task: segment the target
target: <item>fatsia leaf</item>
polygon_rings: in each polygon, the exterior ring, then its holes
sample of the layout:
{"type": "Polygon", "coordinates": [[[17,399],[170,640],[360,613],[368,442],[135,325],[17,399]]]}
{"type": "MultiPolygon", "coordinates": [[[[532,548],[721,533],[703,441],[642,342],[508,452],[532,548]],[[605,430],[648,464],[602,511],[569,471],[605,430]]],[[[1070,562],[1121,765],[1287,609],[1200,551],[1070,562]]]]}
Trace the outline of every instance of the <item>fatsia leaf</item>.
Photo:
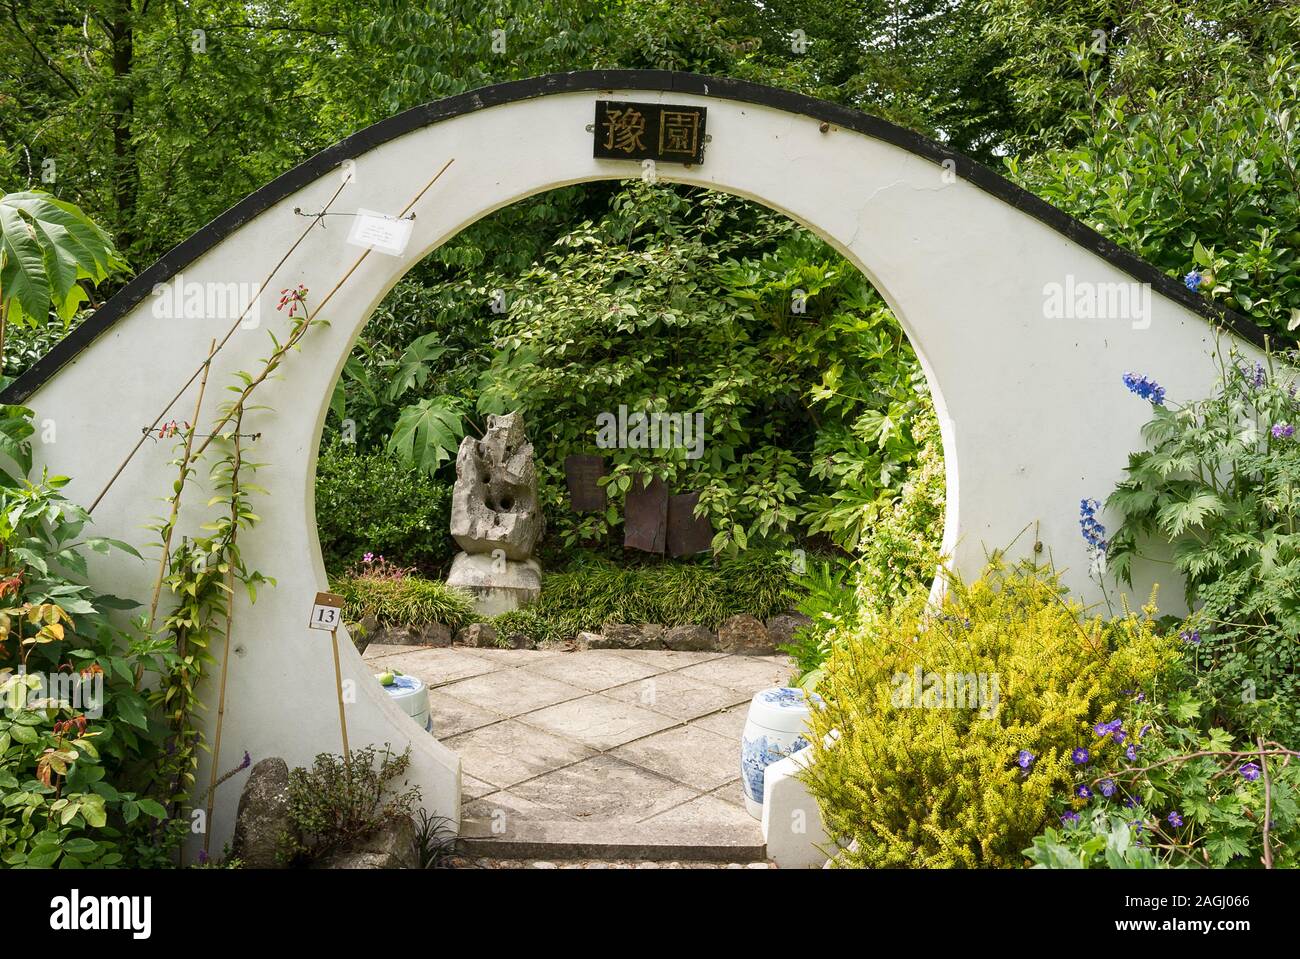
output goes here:
{"type": "Polygon", "coordinates": [[[463,410],[460,399],[449,396],[438,396],[423,400],[402,410],[388,443],[389,448],[405,463],[432,475],[440,465],[453,457],[464,433],[463,410]]]}

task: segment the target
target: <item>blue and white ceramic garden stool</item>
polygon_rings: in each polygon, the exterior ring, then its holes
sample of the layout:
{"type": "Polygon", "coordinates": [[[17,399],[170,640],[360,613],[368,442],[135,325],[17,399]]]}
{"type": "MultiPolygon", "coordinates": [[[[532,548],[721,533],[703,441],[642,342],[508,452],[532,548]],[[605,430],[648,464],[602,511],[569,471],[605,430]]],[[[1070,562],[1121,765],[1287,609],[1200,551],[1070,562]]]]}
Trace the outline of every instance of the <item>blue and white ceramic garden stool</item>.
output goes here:
{"type": "Polygon", "coordinates": [[[795,687],[774,687],[757,693],[752,699],[741,741],[741,778],[746,807],[751,816],[761,820],[764,788],[764,772],[767,766],[810,745],[806,726],[813,705],[820,707],[823,701],[816,694],[808,695],[803,689],[795,687]]]}
{"type": "MultiPolygon", "coordinates": [[[[392,684],[383,687],[395,704],[427,731],[432,732],[432,726],[427,686],[422,680],[410,675],[400,674],[394,676],[392,684]]],[[[384,674],[375,674],[377,678],[384,674]]]]}

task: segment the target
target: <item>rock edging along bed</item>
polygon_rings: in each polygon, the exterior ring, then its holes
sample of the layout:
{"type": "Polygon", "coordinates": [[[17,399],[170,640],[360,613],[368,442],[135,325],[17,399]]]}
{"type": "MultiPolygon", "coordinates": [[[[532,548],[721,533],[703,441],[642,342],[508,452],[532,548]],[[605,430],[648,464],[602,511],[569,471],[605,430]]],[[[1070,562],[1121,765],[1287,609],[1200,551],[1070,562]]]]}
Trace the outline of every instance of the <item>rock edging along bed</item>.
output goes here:
{"type": "MultiPolygon", "coordinates": [[[[575,649],[617,649],[695,651],[712,651],[738,654],[769,655],[791,642],[796,631],[812,621],[798,612],[785,612],[769,618],[766,623],[751,614],[734,615],[723,621],[716,631],[702,625],[691,624],[668,627],[656,624],[607,624],[598,631],[580,631],[564,643],[553,644],[575,649]]],[[[441,623],[400,626],[382,626],[368,617],[359,626],[357,644],[363,651],[368,645],[463,646],[524,649],[536,648],[538,644],[523,632],[500,633],[490,622],[473,623],[455,632],[441,623]]]]}

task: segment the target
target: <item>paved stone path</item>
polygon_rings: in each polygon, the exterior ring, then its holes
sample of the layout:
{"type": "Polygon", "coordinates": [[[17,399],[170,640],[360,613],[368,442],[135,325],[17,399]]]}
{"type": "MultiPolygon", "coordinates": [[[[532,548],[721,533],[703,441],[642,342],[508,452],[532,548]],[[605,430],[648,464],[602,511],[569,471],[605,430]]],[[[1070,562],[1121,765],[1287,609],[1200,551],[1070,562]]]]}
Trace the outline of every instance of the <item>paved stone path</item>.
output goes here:
{"type": "Polygon", "coordinates": [[[365,651],[366,662],[419,677],[428,684],[434,734],[463,757],[463,835],[532,841],[541,845],[486,858],[518,866],[557,859],[633,863],[638,860],[763,859],[760,825],[744,809],[739,776],[739,740],[752,694],[790,679],[791,665],[785,656],[740,656],[702,652],[607,650],[574,651],[486,649],[463,647],[372,646],[365,651]],[[713,847],[709,855],[691,856],[691,847],[713,847]],[[615,851],[591,854],[592,844],[615,851]],[[657,851],[641,852],[640,844],[657,845],[657,851]],[[558,853],[546,854],[550,842],[558,853]]]}

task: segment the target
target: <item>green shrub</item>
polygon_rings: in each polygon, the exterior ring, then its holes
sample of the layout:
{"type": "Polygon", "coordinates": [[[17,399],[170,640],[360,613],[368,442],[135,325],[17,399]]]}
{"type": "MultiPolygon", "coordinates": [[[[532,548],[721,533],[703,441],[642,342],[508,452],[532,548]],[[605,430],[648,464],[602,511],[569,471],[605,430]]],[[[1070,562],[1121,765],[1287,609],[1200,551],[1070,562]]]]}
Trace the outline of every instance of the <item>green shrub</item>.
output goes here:
{"type": "Polygon", "coordinates": [[[787,650],[794,657],[801,674],[800,684],[812,688],[820,680],[820,667],[842,633],[884,613],[913,594],[929,592],[941,563],[946,481],[941,439],[936,418],[932,410],[916,418],[913,430],[922,446],[915,466],[904,483],[900,495],[872,505],[867,526],[871,532],[860,542],[857,562],[838,573],[832,564],[814,565],[801,584],[805,594],[798,608],[814,622],[800,630],[787,650]]]}
{"type": "Polygon", "coordinates": [[[788,645],[781,648],[794,659],[800,677],[799,684],[813,689],[821,675],[820,667],[830,652],[833,636],[849,622],[856,622],[860,608],[850,580],[854,568],[849,564],[829,560],[815,563],[797,580],[804,594],[797,604],[798,611],[810,618],[811,622],[799,628],[788,645]]]}
{"type": "Polygon", "coordinates": [[[280,856],[290,862],[315,861],[354,841],[362,839],[389,824],[412,815],[421,795],[417,786],[399,790],[399,782],[410,767],[410,748],[395,757],[386,743],[382,755],[372,746],[350,751],[350,767],[341,755],[324,753],[317,755],[311,769],[299,767],[291,770],[288,784],[290,829],[281,839],[280,856]]]}
{"type": "Polygon", "coordinates": [[[530,606],[497,617],[492,621],[500,636],[520,631],[538,642],[565,642],[581,631],[597,631],[607,623],[653,623],[669,626],[700,624],[714,629],[730,616],[747,613],[764,620],[792,608],[799,595],[790,573],[788,557],[751,550],[734,558],[722,560],[716,567],[706,562],[666,562],[659,565],[625,568],[603,559],[585,558],[564,572],[545,576],[540,600],[530,606]]]}
{"type": "MultiPolygon", "coordinates": [[[[136,604],[96,593],[84,583],[88,552],[135,551],[122,543],[86,534],[90,516],[60,493],[68,478],[43,476],[39,482],[23,481],[0,472],[0,657],[0,859],[7,867],[61,868],[164,865],[181,834],[160,803],[146,795],[147,774],[163,755],[162,726],[135,682],[136,671],[155,668],[155,645],[132,639],[109,620],[111,611],[131,608],[136,604]]],[[[0,424],[7,453],[30,464],[28,410],[4,406],[0,424]]]]}
{"type": "MultiPolygon", "coordinates": [[[[1122,812],[1135,837],[1153,850],[1160,865],[1223,868],[1258,868],[1264,863],[1263,822],[1268,817],[1273,866],[1295,868],[1300,860],[1300,754],[1258,736],[1254,741],[1213,725],[1197,692],[1177,687],[1165,696],[1130,695],[1120,712],[1099,718],[1094,726],[1089,762],[1074,768],[1074,789],[1063,817],[1066,846],[1087,846],[1083,826],[1097,820],[1098,815],[1122,812]]],[[[1038,837],[1035,848],[1050,853],[1050,837],[1038,837]]],[[[1107,864],[1117,868],[1113,855],[1106,854],[1107,864]]],[[[1185,677],[1179,675],[1176,685],[1183,686],[1185,677]]]]}
{"type": "Polygon", "coordinates": [[[1142,86],[1132,94],[1094,103],[1073,116],[1066,134],[1072,146],[1009,163],[1009,175],[1040,197],[1075,216],[1175,278],[1199,273],[1198,293],[1249,317],[1260,327],[1290,339],[1288,329],[1300,314],[1300,279],[1295,252],[1300,243],[1300,222],[1295,141],[1300,91],[1300,68],[1291,56],[1249,65],[1259,73],[1245,82],[1228,82],[1222,74],[1195,89],[1182,82],[1161,91],[1142,86]],[[1214,100],[1205,103],[1204,91],[1214,91],[1214,100]]]}
{"type": "Polygon", "coordinates": [[[991,570],[969,586],[953,578],[941,608],[934,609],[918,594],[834,646],[818,689],[827,707],[814,713],[811,729],[816,762],[806,775],[831,840],[846,848],[845,864],[876,867],[1005,867],[1022,862],[1022,851],[1046,824],[1058,796],[1070,785],[1072,749],[1088,744],[1094,715],[1115,711],[1124,691],[1147,686],[1174,655],[1172,639],[1160,635],[1149,616],[1130,615],[1110,622],[1086,617],[1081,607],[1067,598],[1056,577],[1039,569],[991,570]]]}
{"type": "Polygon", "coordinates": [[[1126,580],[1132,560],[1155,542],[1160,560],[1171,545],[1174,565],[1185,578],[1187,604],[1198,611],[1184,647],[1198,694],[1207,701],[1206,716],[1216,723],[1300,746],[1300,589],[1300,416],[1300,405],[1294,396],[1300,370],[1274,357],[1267,365],[1245,362],[1235,352],[1220,361],[1221,375],[1212,397],[1183,404],[1155,405],[1142,434],[1151,449],[1131,455],[1127,479],[1108,497],[1107,507],[1123,517],[1108,544],[1107,567],[1126,580]]]}
{"type": "Polygon", "coordinates": [[[1085,868],[1144,869],[1160,868],[1163,864],[1149,846],[1143,845],[1132,814],[1096,807],[1085,816],[1064,821],[1059,828],[1048,826],[1023,853],[1037,868],[1081,869],[1085,868]]]}
{"type": "Polygon", "coordinates": [[[440,580],[430,580],[395,567],[381,560],[369,564],[361,564],[349,573],[331,580],[332,589],[345,598],[344,617],[347,622],[358,622],[372,615],[381,626],[420,626],[439,622],[454,631],[479,619],[471,595],[440,580]]]}
{"type": "Polygon", "coordinates": [[[368,552],[435,577],[443,572],[453,553],[453,541],[450,535],[450,487],[407,467],[386,452],[358,453],[351,445],[337,441],[321,448],[316,477],[316,512],[319,538],[327,569],[336,574],[358,563],[368,552]]]}

